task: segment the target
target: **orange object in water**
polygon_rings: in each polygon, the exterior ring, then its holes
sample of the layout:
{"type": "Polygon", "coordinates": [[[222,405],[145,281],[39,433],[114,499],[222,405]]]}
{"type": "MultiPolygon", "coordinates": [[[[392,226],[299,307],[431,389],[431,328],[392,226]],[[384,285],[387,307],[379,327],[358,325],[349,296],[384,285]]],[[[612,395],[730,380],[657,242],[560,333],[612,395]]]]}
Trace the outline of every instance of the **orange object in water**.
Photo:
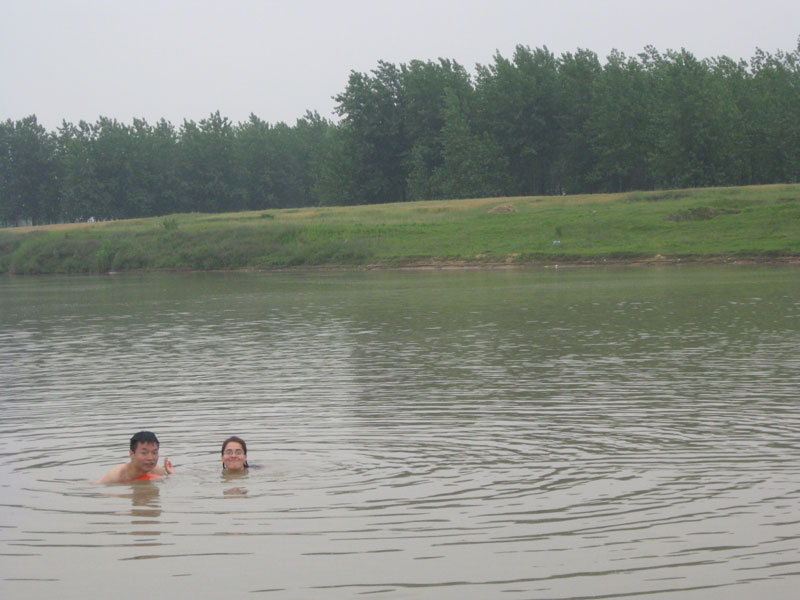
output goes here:
{"type": "Polygon", "coordinates": [[[161,477],[162,476],[155,474],[151,473],[147,473],[133,480],[136,481],[140,481],[147,480],[160,479],[161,477]]]}

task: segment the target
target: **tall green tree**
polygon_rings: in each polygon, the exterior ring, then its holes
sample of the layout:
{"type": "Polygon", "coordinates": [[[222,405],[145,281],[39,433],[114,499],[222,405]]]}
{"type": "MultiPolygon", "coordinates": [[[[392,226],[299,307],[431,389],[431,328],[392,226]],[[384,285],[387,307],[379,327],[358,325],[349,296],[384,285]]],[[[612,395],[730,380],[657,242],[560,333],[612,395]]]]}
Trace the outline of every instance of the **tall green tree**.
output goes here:
{"type": "Polygon", "coordinates": [[[463,104],[463,99],[453,90],[447,90],[444,115],[445,119],[441,132],[443,161],[441,165],[434,169],[429,181],[431,198],[458,198],[500,196],[504,193],[509,177],[508,161],[502,152],[500,145],[487,133],[477,134],[471,129],[467,116],[468,112],[463,104]]]}
{"type": "Polygon", "coordinates": [[[130,127],[113,119],[101,117],[94,125],[81,121],[76,125],[64,122],[56,135],[59,173],[59,205],[64,218],[71,220],[129,218],[168,214],[177,210],[180,185],[176,172],[177,144],[175,129],[163,119],[154,127],[137,118],[130,127]]]}
{"type": "Polygon", "coordinates": [[[0,124],[0,221],[5,225],[14,225],[25,222],[35,224],[58,222],[59,216],[57,193],[57,174],[55,156],[55,144],[52,136],[38,122],[36,117],[32,115],[16,122],[9,120],[0,124]]]}
{"type": "Polygon", "coordinates": [[[296,207],[317,204],[314,193],[316,178],[314,171],[319,158],[319,148],[330,124],[316,113],[308,112],[291,127],[281,122],[272,129],[272,143],[276,153],[275,172],[273,178],[275,195],[279,198],[279,207],[296,207]]]}
{"type": "Polygon", "coordinates": [[[464,111],[468,111],[473,99],[473,90],[470,77],[464,68],[455,61],[440,59],[436,61],[412,61],[407,65],[401,66],[403,84],[406,100],[404,117],[410,151],[406,167],[408,191],[408,199],[421,200],[437,197],[436,184],[432,179],[434,173],[444,162],[442,134],[446,119],[446,106],[448,94],[456,96],[464,111]]]}
{"type": "Polygon", "coordinates": [[[354,141],[348,126],[345,122],[338,125],[328,128],[323,135],[315,152],[313,196],[319,205],[344,205],[362,203],[368,201],[359,189],[355,174],[364,172],[365,168],[361,157],[352,152],[354,141]]]}
{"type": "Polygon", "coordinates": [[[234,150],[235,142],[234,126],[227,117],[223,117],[217,111],[198,123],[191,121],[185,121],[179,133],[179,175],[182,180],[181,210],[213,213],[240,210],[246,207],[246,198],[240,183],[240,171],[234,150]]]}
{"type": "Polygon", "coordinates": [[[396,65],[381,60],[377,68],[369,74],[351,72],[345,91],[335,97],[338,104],[336,110],[341,119],[341,135],[337,136],[336,143],[348,155],[339,165],[340,175],[337,179],[337,191],[340,201],[353,204],[396,202],[406,200],[407,161],[411,150],[404,117],[406,100],[405,91],[402,84],[401,71],[396,65]]]}
{"type": "Polygon", "coordinates": [[[708,60],[709,67],[713,80],[714,92],[723,111],[722,119],[725,130],[725,145],[721,147],[724,155],[723,162],[718,168],[719,174],[718,179],[724,180],[726,185],[748,185],[754,183],[753,172],[753,158],[750,151],[749,130],[746,111],[750,110],[752,79],[744,60],[735,61],[725,55],[708,60]]]}
{"type": "Polygon", "coordinates": [[[246,200],[246,207],[250,209],[281,208],[304,206],[316,203],[315,188],[318,165],[327,130],[331,127],[330,122],[320,117],[318,113],[309,111],[291,127],[282,122],[272,126],[252,114],[248,122],[237,125],[235,133],[236,158],[241,170],[241,184],[246,200]]]}
{"type": "Polygon", "coordinates": [[[558,61],[558,73],[556,93],[557,120],[559,133],[555,150],[557,158],[555,169],[556,192],[574,193],[595,191],[596,187],[592,176],[597,160],[589,126],[590,121],[596,109],[595,90],[602,73],[602,68],[596,54],[588,50],[579,50],[574,54],[565,52],[558,61]]]}
{"type": "Polygon", "coordinates": [[[163,119],[154,125],[149,125],[145,120],[135,119],[129,129],[131,154],[131,167],[135,179],[130,196],[130,204],[137,216],[154,216],[174,213],[179,210],[179,200],[182,186],[178,173],[178,143],[177,132],[172,124],[163,119]]]}
{"type": "Polygon", "coordinates": [[[86,121],[80,121],[77,125],[65,121],[59,128],[57,134],[57,157],[60,175],[59,202],[61,212],[67,221],[83,221],[97,213],[95,207],[99,204],[96,178],[92,149],[93,135],[91,126],[86,121]]]}
{"type": "Polygon", "coordinates": [[[758,49],[751,61],[752,78],[748,105],[744,110],[748,128],[749,144],[754,182],[759,183],[800,181],[800,37],[797,48],[792,52],[767,53],[758,49]]]}
{"type": "Polygon", "coordinates": [[[138,208],[133,200],[140,181],[139,175],[134,168],[134,140],[130,133],[129,127],[113,119],[101,117],[91,130],[90,159],[93,163],[94,182],[95,190],[93,206],[93,216],[98,219],[131,218],[140,214],[138,208]]]}
{"type": "Polygon", "coordinates": [[[245,208],[252,210],[279,207],[279,201],[275,194],[273,183],[275,150],[270,142],[270,124],[251,114],[248,121],[237,126],[235,134],[235,147],[236,159],[241,169],[241,183],[245,197],[245,208]]]}
{"type": "Polygon", "coordinates": [[[649,189],[654,185],[648,166],[648,157],[652,151],[649,125],[655,102],[650,75],[639,61],[615,50],[608,56],[601,75],[596,80],[592,96],[594,107],[586,125],[595,160],[592,170],[587,175],[592,179],[591,188],[599,191],[614,192],[635,189],[649,189]]]}
{"type": "Polygon", "coordinates": [[[651,139],[653,147],[649,166],[656,186],[661,188],[676,187],[695,187],[727,184],[735,176],[731,174],[740,168],[736,139],[738,119],[737,108],[724,87],[713,76],[708,62],[699,60],[686,50],[678,52],[670,51],[664,56],[654,53],[648,67],[652,69],[655,83],[655,103],[651,120],[651,139]]]}
{"type": "Polygon", "coordinates": [[[497,54],[491,66],[478,66],[476,85],[477,106],[476,123],[479,131],[487,133],[501,144],[509,163],[511,181],[510,192],[514,194],[544,194],[556,192],[558,185],[554,173],[560,131],[557,106],[557,88],[558,66],[554,55],[545,47],[533,50],[521,45],[516,48],[512,61],[497,54]]]}

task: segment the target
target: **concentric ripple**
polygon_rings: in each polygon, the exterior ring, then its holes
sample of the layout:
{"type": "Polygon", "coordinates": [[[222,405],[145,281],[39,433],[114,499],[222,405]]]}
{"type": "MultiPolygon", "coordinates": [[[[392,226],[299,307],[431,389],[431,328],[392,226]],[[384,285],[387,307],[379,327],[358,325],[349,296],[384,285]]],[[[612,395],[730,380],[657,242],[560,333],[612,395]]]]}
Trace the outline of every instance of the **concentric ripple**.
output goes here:
{"type": "Polygon", "coordinates": [[[793,598],[800,578],[800,270],[789,268],[720,268],[275,274],[164,274],[63,278],[10,278],[0,281],[0,590],[3,598],[193,596],[201,597],[350,598],[376,594],[386,598],[477,599],[708,599],[793,598]],[[164,481],[111,486],[93,484],[109,467],[126,460],[129,435],[140,429],[153,429],[180,472],[164,481]],[[244,478],[221,474],[218,444],[231,433],[246,438],[253,468],[244,478]]]}

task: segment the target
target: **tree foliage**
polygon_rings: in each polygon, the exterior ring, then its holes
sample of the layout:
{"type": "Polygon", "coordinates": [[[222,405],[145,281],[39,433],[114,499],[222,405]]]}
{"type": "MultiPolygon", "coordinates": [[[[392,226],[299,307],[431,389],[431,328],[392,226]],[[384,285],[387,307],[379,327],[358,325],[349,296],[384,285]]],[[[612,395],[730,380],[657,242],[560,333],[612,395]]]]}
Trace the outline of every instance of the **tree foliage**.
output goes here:
{"type": "Polygon", "coordinates": [[[370,73],[351,72],[344,90],[336,96],[336,123],[309,111],[293,125],[265,122],[255,115],[238,125],[216,112],[197,122],[185,121],[179,128],[164,120],[152,125],[138,118],[128,125],[103,116],[95,123],[64,123],[54,132],[45,131],[34,116],[0,123],[0,225],[165,215],[177,212],[210,212],[484,196],[606,192],[666,188],[794,182],[800,180],[800,41],[794,51],[771,54],[758,49],[749,62],[725,57],[699,59],[686,50],[661,52],[650,46],[633,58],[613,50],[604,62],[585,48],[557,56],[547,49],[518,45],[510,59],[497,53],[489,65],[476,65],[474,77],[454,60],[416,61],[397,65],[381,60],[370,73]]]}

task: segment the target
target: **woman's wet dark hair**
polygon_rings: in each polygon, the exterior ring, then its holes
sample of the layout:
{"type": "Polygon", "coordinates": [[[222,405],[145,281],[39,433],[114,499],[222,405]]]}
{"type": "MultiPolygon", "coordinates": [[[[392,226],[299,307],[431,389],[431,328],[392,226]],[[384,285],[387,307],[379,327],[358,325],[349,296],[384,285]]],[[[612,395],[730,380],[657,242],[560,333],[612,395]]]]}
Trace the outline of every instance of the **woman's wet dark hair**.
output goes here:
{"type": "MultiPolygon", "coordinates": [[[[234,442],[240,444],[242,447],[244,454],[247,455],[247,449],[246,442],[241,438],[237,436],[231,436],[223,442],[221,450],[221,454],[225,455],[224,454],[226,447],[229,443],[234,442]]],[[[245,460],[244,468],[249,468],[249,464],[245,460]]],[[[223,470],[225,467],[223,463],[223,470]]]]}
{"type": "Polygon", "coordinates": [[[133,435],[130,441],[130,451],[135,452],[137,447],[139,443],[154,443],[160,445],[159,441],[154,433],[147,431],[140,431],[133,435]]]}

